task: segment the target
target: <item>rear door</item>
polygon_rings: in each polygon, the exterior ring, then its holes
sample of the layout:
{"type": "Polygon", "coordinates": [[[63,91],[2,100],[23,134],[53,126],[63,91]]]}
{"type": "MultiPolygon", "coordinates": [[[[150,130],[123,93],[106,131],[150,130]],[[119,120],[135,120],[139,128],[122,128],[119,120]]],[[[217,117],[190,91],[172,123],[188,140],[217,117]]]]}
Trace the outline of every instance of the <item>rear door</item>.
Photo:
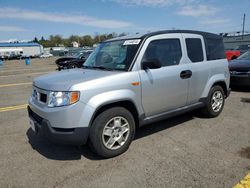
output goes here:
{"type": "Polygon", "coordinates": [[[188,70],[188,66],[185,62],[183,58],[183,43],[181,34],[163,34],[165,35],[154,36],[149,38],[145,43],[138,58],[141,64],[144,60],[151,59],[155,59],[159,60],[162,66],[161,68],[157,69],[140,70],[139,73],[141,78],[142,96],[142,105],[144,109],[145,114],[147,117],[181,107],[186,105],[187,101],[188,85],[188,79],[181,78],[181,73],[186,70],[188,70]]]}
{"type": "Polygon", "coordinates": [[[193,104],[197,102],[198,102],[201,97],[210,76],[210,67],[209,63],[206,58],[205,45],[203,38],[201,35],[193,34],[183,34],[183,38],[185,43],[185,46],[186,50],[185,50],[187,58],[187,62],[189,63],[191,72],[192,72],[192,76],[189,80],[188,100],[188,104],[193,104]]]}

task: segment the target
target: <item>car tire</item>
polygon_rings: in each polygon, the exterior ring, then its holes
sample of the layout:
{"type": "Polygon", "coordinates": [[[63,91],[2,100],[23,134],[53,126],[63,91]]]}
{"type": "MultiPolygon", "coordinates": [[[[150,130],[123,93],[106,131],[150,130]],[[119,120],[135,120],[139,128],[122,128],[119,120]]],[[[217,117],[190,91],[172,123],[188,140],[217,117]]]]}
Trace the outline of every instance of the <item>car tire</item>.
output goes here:
{"type": "Polygon", "coordinates": [[[213,118],[218,116],[222,111],[224,107],[225,100],[225,96],[224,91],[221,86],[217,85],[211,88],[209,93],[208,96],[207,100],[205,104],[205,106],[202,110],[202,113],[206,116],[210,118],[213,118]]]}
{"type": "Polygon", "coordinates": [[[74,64],[69,64],[68,67],[68,69],[74,69],[79,67],[77,65],[73,63],[74,64]]]}
{"type": "Polygon", "coordinates": [[[109,158],[114,157],[123,153],[128,149],[134,137],[135,133],[135,122],[133,117],[131,113],[126,109],[122,107],[114,107],[100,113],[94,120],[90,129],[89,141],[91,149],[96,153],[101,156],[105,158],[109,158]]]}

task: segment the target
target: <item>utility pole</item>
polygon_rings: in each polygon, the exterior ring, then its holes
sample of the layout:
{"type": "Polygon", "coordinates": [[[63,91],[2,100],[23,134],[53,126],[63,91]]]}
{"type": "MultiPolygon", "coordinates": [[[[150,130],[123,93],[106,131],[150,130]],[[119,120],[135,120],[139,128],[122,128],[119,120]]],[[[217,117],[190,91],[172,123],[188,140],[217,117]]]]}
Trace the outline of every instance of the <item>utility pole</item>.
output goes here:
{"type": "Polygon", "coordinates": [[[242,35],[242,41],[244,37],[245,27],[245,19],[246,15],[245,12],[243,18],[243,22],[242,35]]]}

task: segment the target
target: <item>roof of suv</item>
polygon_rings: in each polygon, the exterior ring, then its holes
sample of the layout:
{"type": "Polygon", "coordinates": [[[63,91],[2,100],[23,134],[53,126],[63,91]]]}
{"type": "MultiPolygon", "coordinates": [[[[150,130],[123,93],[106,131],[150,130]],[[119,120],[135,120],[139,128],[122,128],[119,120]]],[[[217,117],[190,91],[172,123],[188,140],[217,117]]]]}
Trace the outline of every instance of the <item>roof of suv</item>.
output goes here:
{"type": "Polygon", "coordinates": [[[205,38],[222,39],[222,37],[216,34],[206,32],[190,30],[161,30],[163,31],[149,32],[151,33],[141,34],[131,35],[115,38],[106,41],[126,40],[127,39],[144,39],[153,36],[163,34],[180,33],[197,34],[201,35],[205,38]]]}

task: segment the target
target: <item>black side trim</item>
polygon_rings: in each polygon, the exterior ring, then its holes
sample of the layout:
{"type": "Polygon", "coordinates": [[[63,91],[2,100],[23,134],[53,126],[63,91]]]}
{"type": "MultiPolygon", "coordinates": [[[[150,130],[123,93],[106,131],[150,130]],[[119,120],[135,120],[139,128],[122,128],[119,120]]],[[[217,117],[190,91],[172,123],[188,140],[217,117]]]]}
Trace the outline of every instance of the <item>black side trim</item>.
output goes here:
{"type": "Polygon", "coordinates": [[[90,122],[90,126],[91,126],[93,122],[95,117],[96,117],[98,111],[104,107],[105,106],[113,105],[117,106],[115,105],[119,106],[119,103],[124,103],[129,102],[134,105],[134,106],[136,110],[138,115],[138,108],[137,110],[136,106],[133,101],[128,98],[129,99],[124,98],[123,100],[115,100],[107,102],[104,103],[99,106],[97,106],[99,107],[95,109],[95,111],[92,116],[90,122]]]}
{"type": "Polygon", "coordinates": [[[204,104],[206,104],[207,100],[207,98],[205,96],[204,98],[200,98],[199,101],[200,102],[204,104]]]}
{"type": "Polygon", "coordinates": [[[145,118],[145,116],[140,117],[140,126],[143,126],[154,122],[163,120],[171,117],[185,113],[195,109],[200,108],[204,106],[204,103],[202,102],[198,102],[198,103],[183,107],[169,111],[159,114],[148,117],[145,118]]]}

